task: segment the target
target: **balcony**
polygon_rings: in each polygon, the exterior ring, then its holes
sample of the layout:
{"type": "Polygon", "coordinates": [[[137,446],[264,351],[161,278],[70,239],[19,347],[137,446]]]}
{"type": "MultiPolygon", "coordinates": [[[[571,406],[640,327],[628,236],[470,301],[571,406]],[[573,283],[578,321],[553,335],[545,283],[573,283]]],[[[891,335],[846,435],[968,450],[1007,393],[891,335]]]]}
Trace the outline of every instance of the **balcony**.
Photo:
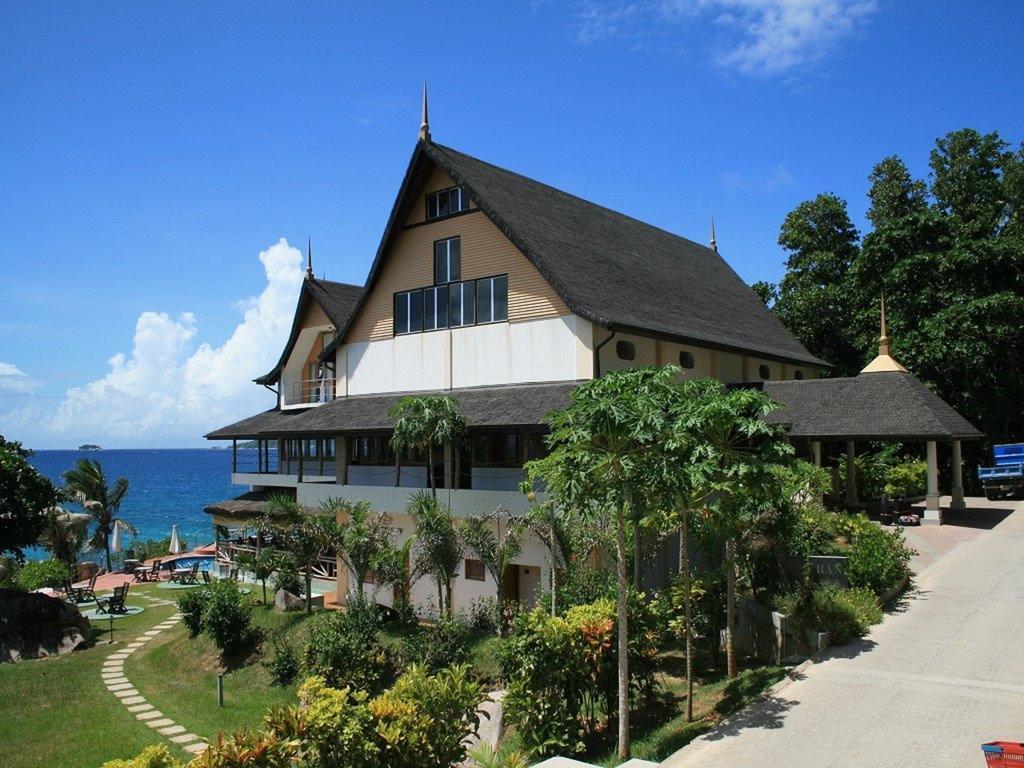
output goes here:
{"type": "MultiPolygon", "coordinates": [[[[351,502],[366,500],[374,510],[392,514],[404,514],[411,497],[424,489],[405,487],[327,484],[323,483],[298,483],[297,488],[299,504],[314,508],[327,499],[343,499],[351,502]]],[[[439,500],[448,505],[455,517],[462,517],[490,513],[500,508],[513,515],[523,515],[529,507],[529,499],[518,491],[454,489],[438,489],[436,493],[439,500]]]]}
{"type": "Polygon", "coordinates": [[[336,379],[327,377],[318,379],[305,379],[281,384],[281,404],[282,408],[293,407],[304,407],[325,404],[334,399],[336,390],[336,379]]]}

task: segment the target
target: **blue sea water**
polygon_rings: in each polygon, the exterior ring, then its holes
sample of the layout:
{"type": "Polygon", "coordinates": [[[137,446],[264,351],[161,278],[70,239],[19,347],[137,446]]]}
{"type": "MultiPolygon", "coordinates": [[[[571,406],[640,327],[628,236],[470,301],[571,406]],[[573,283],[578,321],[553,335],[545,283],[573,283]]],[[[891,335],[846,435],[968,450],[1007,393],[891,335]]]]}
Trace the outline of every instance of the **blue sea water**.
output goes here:
{"type": "MultiPolygon", "coordinates": [[[[202,509],[207,504],[229,498],[246,490],[230,485],[231,451],[210,449],[107,449],[98,451],[58,450],[39,450],[30,457],[29,462],[57,485],[63,485],[61,474],[72,467],[79,458],[85,457],[99,461],[110,483],[122,475],[129,481],[129,490],[121,507],[120,516],[137,528],[139,540],[163,538],[170,535],[172,525],[177,524],[180,536],[187,539],[189,547],[211,543],[214,539],[212,520],[202,509]]],[[[242,453],[256,453],[239,449],[239,462],[243,461],[242,453]]],[[[33,551],[29,556],[46,556],[33,551]]]]}

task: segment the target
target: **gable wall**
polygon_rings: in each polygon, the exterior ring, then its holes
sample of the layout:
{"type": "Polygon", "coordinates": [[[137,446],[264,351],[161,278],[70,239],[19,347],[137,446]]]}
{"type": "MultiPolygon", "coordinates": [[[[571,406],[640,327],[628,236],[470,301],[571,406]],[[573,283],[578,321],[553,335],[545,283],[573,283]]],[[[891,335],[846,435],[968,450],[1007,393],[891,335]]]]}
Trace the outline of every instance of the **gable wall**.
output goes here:
{"type": "MultiPolygon", "coordinates": [[[[437,240],[454,236],[461,236],[461,273],[464,280],[503,274],[509,275],[509,322],[513,323],[569,315],[569,310],[532,264],[494,225],[483,212],[478,211],[424,224],[425,214],[424,192],[418,195],[405,229],[399,233],[385,259],[377,282],[349,331],[346,342],[378,341],[393,338],[393,297],[396,292],[433,285],[433,243],[437,240]]],[[[425,192],[451,186],[452,180],[436,169],[425,186],[425,192]]]]}

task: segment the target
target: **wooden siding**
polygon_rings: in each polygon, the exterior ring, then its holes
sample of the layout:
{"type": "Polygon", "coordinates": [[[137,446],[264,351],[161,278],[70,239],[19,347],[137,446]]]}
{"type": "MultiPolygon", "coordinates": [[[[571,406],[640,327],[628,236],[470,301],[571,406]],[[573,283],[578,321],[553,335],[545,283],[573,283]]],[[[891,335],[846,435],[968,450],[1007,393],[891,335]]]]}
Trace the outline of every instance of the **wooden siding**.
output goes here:
{"type": "MultiPolygon", "coordinates": [[[[354,342],[382,340],[393,337],[393,296],[397,292],[433,285],[433,245],[436,240],[457,236],[461,237],[461,279],[468,280],[502,274],[508,274],[508,321],[515,322],[568,315],[569,310],[532,264],[494,225],[483,212],[477,211],[423,224],[424,193],[420,195],[409,221],[418,225],[406,227],[397,237],[391,251],[387,254],[377,282],[350,329],[345,341],[354,342]]],[[[439,189],[452,184],[448,177],[435,171],[425,189],[439,189]]]]}

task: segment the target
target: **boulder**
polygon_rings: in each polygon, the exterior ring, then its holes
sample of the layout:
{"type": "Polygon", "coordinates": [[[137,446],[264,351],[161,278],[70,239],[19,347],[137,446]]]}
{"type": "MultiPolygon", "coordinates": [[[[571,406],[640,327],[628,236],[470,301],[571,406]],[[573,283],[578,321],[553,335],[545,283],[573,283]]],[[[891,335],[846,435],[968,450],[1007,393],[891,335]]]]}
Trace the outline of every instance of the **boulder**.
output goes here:
{"type": "Polygon", "coordinates": [[[293,611],[302,610],[306,607],[303,599],[285,590],[281,589],[276,592],[274,605],[276,610],[283,611],[293,611]]]}
{"type": "Polygon", "coordinates": [[[15,590],[0,589],[0,662],[38,658],[70,652],[86,646],[91,636],[91,624],[81,614],[77,607],[57,598],[38,593],[27,593],[15,590]]]}

